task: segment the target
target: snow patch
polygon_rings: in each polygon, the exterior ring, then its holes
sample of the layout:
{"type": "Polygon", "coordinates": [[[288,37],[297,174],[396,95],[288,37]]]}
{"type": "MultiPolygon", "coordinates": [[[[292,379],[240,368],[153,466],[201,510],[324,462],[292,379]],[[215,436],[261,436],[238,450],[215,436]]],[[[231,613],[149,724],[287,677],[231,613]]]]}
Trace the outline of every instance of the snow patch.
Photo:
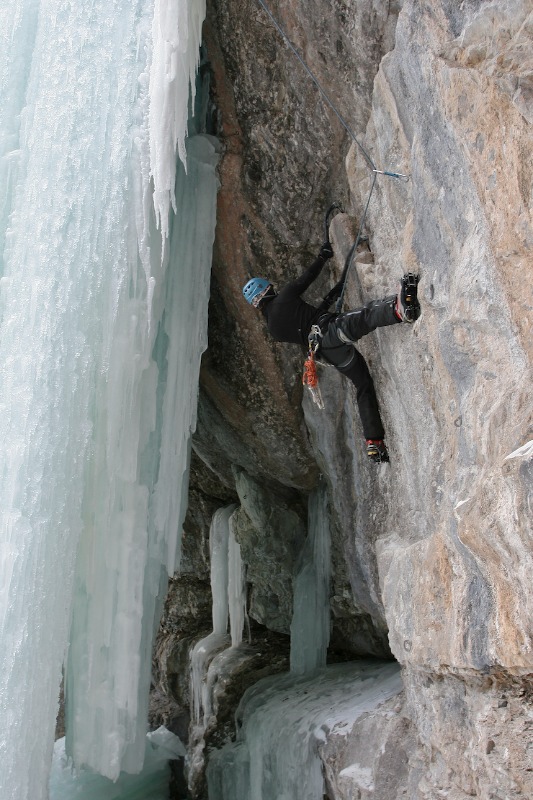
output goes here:
{"type": "Polygon", "coordinates": [[[339,777],[348,779],[360,789],[370,791],[374,790],[373,774],[371,769],[362,767],[356,763],[345,768],[339,773],[339,777]]]}
{"type": "Polygon", "coordinates": [[[533,440],[531,440],[507,456],[504,460],[507,460],[517,458],[524,460],[528,460],[533,458],[533,440]]]}

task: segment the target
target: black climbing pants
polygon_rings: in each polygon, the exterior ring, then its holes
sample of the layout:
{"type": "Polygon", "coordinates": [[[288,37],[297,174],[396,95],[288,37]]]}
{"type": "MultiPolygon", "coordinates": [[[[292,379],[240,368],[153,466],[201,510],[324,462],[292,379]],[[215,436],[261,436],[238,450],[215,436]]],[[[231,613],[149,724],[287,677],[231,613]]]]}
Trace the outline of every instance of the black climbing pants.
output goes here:
{"type": "Polygon", "coordinates": [[[359,309],[334,316],[326,315],[319,320],[324,334],[320,344],[319,355],[352,381],[356,389],[358,407],[365,439],[384,439],[384,431],[373,381],[365,360],[353,343],[377,328],[392,325],[400,322],[394,313],[395,295],[380,300],[372,301],[359,309]]]}

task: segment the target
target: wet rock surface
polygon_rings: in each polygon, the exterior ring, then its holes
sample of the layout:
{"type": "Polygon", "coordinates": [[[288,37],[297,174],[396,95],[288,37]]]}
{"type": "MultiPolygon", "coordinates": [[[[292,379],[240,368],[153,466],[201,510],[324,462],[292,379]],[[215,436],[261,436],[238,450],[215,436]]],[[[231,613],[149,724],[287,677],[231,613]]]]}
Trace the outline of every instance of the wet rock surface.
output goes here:
{"type": "MultiPolygon", "coordinates": [[[[301,388],[302,351],[270,340],[261,317],[244,303],[240,288],[251,275],[267,275],[277,285],[297,275],[313,259],[323,239],[323,214],[332,200],[342,200],[346,212],[331,225],[335,256],[306,295],[318,302],[339,276],[368,198],[372,175],[364,159],[257,3],[212,0],[204,30],[223,154],[210,310],[209,348],[203,361],[183,573],[176,577],[175,626],[167,620],[160,660],[158,688],[183,710],[187,707],[187,651],[210,629],[207,538],[211,512],[230,502],[240,503],[238,534],[247,568],[250,617],[262,636],[288,634],[294,565],[306,533],[306,499],[322,474],[328,486],[332,541],[331,660],[367,655],[396,658],[402,665],[406,692],[341,741],[327,742],[328,797],[420,800],[531,797],[532,566],[533,411],[531,402],[533,293],[532,144],[533,9],[527,0],[387,3],[335,0],[325,12],[318,2],[271,2],[270,7],[379,168],[409,174],[409,182],[378,176],[364,227],[370,243],[360,248],[348,281],[344,309],[393,293],[404,270],[420,273],[421,320],[375,332],[359,343],[375,380],[391,456],[391,465],[371,466],[366,461],[353,387],[331,368],[319,367],[325,410],[320,412],[301,388]],[[377,762],[353,755],[365,737],[384,753],[379,759],[380,784],[373,777],[377,762]]],[[[226,710],[209,723],[209,747],[232,735],[226,720],[244,682],[236,678],[232,695],[217,701],[226,710]]],[[[200,768],[194,780],[196,797],[204,792],[200,768]]]]}

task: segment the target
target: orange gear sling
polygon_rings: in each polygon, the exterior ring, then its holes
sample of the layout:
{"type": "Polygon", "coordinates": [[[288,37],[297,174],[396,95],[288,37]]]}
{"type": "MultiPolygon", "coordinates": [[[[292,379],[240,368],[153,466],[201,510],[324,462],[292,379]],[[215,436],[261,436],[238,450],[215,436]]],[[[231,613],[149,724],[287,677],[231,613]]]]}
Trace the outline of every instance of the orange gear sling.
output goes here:
{"type": "Polygon", "coordinates": [[[302,380],[303,384],[315,389],[318,385],[318,377],[314,355],[313,351],[311,349],[307,358],[304,364],[304,371],[302,380]]]}
{"type": "Polygon", "coordinates": [[[324,405],[321,394],[319,384],[315,358],[315,353],[318,347],[319,339],[310,335],[309,340],[309,347],[308,356],[304,364],[304,368],[302,380],[303,385],[308,387],[311,393],[312,398],[315,403],[320,409],[324,409],[324,405]]]}

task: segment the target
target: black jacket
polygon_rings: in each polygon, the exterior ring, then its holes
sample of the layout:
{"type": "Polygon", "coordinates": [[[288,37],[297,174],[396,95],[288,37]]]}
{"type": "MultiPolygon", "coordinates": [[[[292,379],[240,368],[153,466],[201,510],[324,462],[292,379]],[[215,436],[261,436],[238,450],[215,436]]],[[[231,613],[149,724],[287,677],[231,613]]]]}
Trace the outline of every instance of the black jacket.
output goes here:
{"type": "Polygon", "coordinates": [[[305,302],[300,297],[319,275],[326,261],[320,254],[313,263],[299,278],[286,284],[274,298],[266,302],[261,308],[266,320],[268,329],[273,338],[278,341],[298,344],[302,344],[307,347],[308,341],[308,335],[312,325],[316,322],[321,313],[319,309],[305,302]]]}

